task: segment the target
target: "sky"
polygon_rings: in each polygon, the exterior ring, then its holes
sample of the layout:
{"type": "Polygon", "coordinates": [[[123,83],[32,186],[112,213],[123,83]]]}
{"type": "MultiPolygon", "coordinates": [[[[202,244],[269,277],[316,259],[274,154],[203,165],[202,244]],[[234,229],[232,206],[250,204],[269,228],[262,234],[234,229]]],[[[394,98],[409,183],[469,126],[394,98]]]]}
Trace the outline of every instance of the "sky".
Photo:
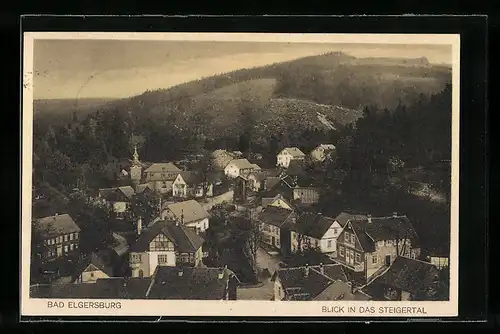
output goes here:
{"type": "Polygon", "coordinates": [[[197,79],[244,68],[251,68],[329,52],[342,51],[356,57],[395,57],[412,58],[427,57],[430,63],[443,64],[451,64],[451,46],[441,45],[385,45],[310,43],[232,42],[180,41],[57,40],[35,40],[34,49],[34,99],[91,98],[122,98],[141,94],[145,91],[170,87],[197,79]]]}

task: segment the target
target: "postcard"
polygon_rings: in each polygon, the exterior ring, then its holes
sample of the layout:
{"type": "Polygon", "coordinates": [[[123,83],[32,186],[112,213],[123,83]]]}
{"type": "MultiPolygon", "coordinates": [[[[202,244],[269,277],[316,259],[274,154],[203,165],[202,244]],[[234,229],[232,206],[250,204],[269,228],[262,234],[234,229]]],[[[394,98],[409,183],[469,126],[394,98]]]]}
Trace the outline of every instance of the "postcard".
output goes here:
{"type": "Polygon", "coordinates": [[[21,316],[126,316],[349,317],[442,317],[458,315],[458,239],[459,95],[460,35],[386,34],[164,33],[26,32],[23,44],[22,157],[21,316]]]}

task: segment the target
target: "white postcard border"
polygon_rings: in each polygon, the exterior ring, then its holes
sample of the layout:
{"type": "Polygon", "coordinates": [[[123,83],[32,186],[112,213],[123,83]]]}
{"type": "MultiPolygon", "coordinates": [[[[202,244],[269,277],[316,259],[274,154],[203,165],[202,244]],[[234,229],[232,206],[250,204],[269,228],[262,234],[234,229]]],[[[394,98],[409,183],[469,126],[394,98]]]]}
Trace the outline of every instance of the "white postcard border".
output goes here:
{"type": "Polygon", "coordinates": [[[22,124],[22,166],[21,287],[21,316],[194,316],[289,317],[303,316],[312,317],[447,317],[458,316],[458,254],[459,156],[460,150],[459,146],[460,36],[449,34],[283,34],[257,33],[126,33],[92,32],[24,32],[22,124]],[[226,301],[154,300],[117,300],[37,299],[29,297],[29,290],[31,223],[31,215],[33,91],[33,48],[35,39],[56,39],[147,40],[269,42],[363,44],[445,44],[452,45],[452,157],[451,228],[450,271],[450,300],[421,302],[339,301],[335,302],[323,301],[285,301],[252,301],[246,300],[226,301]],[[393,307],[393,313],[381,312],[386,307],[393,307]],[[49,307],[49,302],[56,303],[64,307],[49,307]],[[369,307],[374,307],[375,312],[369,312],[369,307]],[[114,304],[113,308],[100,307],[114,304]],[[349,312],[349,307],[354,307],[354,311],[349,312]],[[339,307],[344,307],[341,313],[339,307]]]}

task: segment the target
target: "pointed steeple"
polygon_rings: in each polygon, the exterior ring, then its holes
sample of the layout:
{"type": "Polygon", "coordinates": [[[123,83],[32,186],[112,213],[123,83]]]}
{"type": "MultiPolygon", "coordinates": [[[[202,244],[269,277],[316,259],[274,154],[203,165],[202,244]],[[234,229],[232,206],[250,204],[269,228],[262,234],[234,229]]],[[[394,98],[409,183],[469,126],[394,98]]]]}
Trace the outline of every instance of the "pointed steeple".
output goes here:
{"type": "Polygon", "coordinates": [[[135,145],[134,148],[133,161],[133,165],[138,165],[140,164],[139,157],[137,150],[137,145],[135,145]]]}

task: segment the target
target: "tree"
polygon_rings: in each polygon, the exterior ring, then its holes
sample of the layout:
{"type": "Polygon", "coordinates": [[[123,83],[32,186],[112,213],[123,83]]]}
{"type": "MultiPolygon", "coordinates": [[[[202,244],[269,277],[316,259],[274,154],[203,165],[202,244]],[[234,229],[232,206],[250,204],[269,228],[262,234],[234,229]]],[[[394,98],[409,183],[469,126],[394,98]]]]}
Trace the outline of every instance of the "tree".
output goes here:
{"type": "Polygon", "coordinates": [[[203,149],[198,156],[197,161],[193,167],[199,175],[200,179],[200,185],[202,189],[203,193],[203,198],[206,198],[209,190],[212,185],[212,177],[215,170],[214,163],[211,152],[207,150],[203,149]]]}
{"type": "Polygon", "coordinates": [[[157,192],[149,191],[144,191],[141,193],[135,194],[132,198],[130,205],[130,211],[133,218],[138,219],[140,216],[143,220],[144,224],[149,224],[154,218],[160,214],[160,207],[159,209],[160,201],[160,196],[157,192]]]}

